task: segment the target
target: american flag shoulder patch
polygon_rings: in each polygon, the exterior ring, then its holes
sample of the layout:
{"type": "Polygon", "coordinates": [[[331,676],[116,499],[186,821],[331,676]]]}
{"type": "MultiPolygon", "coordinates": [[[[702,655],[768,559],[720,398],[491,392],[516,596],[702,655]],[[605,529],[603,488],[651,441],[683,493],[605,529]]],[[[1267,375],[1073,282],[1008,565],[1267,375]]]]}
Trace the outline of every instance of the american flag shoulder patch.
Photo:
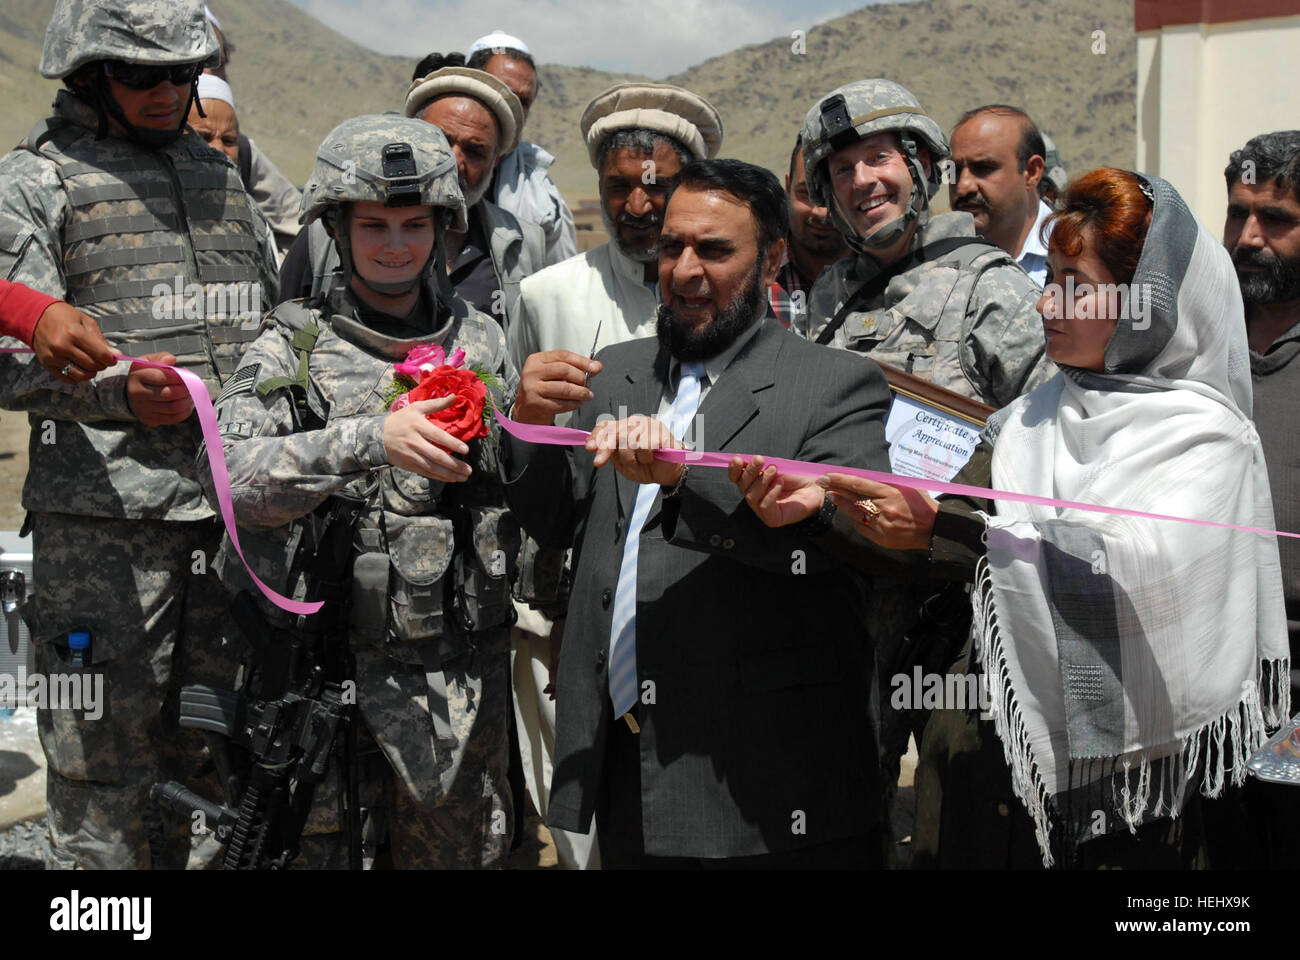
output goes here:
{"type": "Polygon", "coordinates": [[[261,364],[255,363],[240,368],[227,380],[217,398],[214,405],[218,405],[242,393],[250,393],[254,390],[261,364]]]}

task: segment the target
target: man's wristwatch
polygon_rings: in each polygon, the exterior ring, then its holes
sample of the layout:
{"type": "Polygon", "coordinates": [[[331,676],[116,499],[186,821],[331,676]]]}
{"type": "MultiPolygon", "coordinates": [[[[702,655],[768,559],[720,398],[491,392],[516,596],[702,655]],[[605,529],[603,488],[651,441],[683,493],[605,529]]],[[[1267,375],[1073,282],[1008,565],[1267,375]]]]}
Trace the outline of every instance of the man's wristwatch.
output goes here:
{"type": "Polygon", "coordinates": [[[689,469],[688,465],[683,464],[681,472],[675,484],[671,487],[661,485],[661,492],[663,500],[678,496],[683,488],[689,469]]]}
{"type": "Polygon", "coordinates": [[[823,500],[821,507],[816,513],[789,527],[791,532],[801,536],[816,536],[826,532],[832,527],[837,508],[827,495],[823,500]]]}

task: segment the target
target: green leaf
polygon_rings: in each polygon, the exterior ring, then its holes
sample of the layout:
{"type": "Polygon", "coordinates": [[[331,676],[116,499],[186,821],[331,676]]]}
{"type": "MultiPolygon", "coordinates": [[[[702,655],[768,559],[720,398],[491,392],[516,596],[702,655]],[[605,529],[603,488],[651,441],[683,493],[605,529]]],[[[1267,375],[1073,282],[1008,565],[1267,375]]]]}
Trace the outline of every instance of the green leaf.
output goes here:
{"type": "Polygon", "coordinates": [[[388,391],[384,394],[383,401],[386,411],[400,397],[415,387],[416,383],[409,378],[395,375],[388,391]]]}

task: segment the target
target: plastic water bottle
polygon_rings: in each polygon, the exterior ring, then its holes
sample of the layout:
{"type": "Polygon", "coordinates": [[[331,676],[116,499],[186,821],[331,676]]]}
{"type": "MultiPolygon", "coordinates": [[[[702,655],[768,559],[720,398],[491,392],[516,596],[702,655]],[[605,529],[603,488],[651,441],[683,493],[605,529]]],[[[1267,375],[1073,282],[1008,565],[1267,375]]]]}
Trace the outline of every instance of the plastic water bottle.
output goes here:
{"type": "Polygon", "coordinates": [[[68,644],[71,666],[79,670],[84,670],[89,666],[91,654],[90,648],[91,640],[89,632],[83,631],[73,631],[68,634],[68,644]]]}

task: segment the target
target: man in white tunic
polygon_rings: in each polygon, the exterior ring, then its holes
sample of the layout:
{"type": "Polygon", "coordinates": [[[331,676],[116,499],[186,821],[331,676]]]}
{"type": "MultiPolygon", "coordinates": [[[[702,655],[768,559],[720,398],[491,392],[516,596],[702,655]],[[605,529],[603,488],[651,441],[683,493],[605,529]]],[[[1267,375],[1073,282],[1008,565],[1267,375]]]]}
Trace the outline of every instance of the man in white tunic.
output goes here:
{"type": "Polygon", "coordinates": [[[581,127],[592,164],[598,172],[599,197],[610,243],[535,273],[521,284],[521,315],[507,336],[513,359],[521,361],[532,353],[565,349],[589,355],[599,326],[598,348],[644,336],[653,336],[657,305],[657,246],[667,195],[682,165],[690,160],[716,156],[722,142],[722,122],[715,108],[701,97],[671,84],[627,83],[612,87],[592,100],[582,116],[581,127]]]}

